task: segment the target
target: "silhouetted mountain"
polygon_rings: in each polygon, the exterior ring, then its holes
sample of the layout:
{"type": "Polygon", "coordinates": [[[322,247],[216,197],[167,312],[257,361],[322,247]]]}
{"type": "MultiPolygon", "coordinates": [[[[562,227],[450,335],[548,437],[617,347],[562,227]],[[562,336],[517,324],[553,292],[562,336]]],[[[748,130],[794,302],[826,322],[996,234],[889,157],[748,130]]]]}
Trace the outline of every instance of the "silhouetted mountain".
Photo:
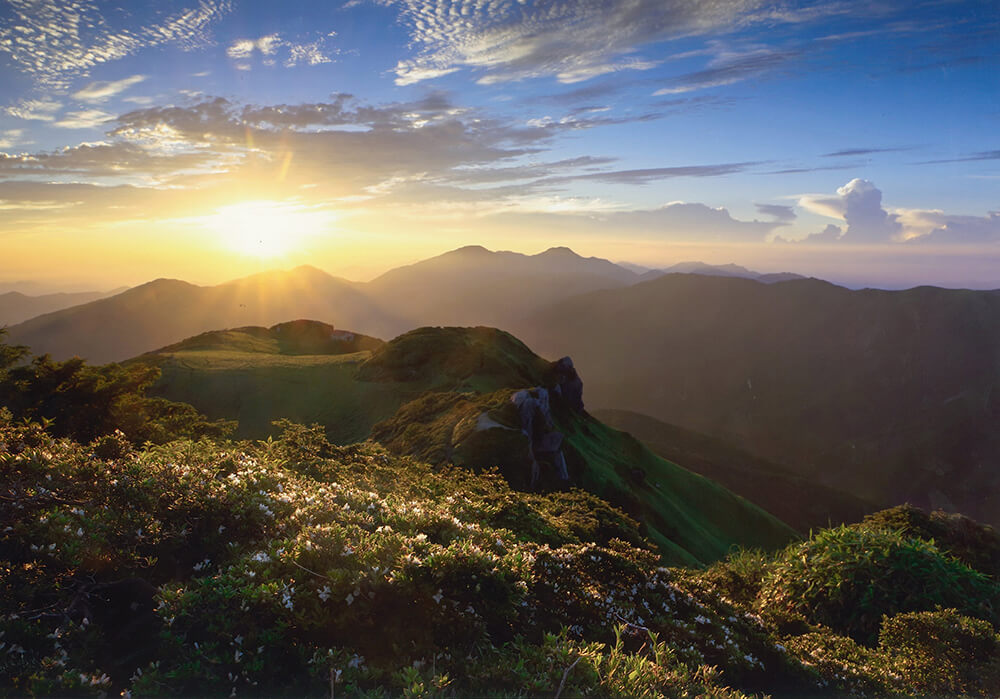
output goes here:
{"type": "Polygon", "coordinates": [[[586,376],[592,405],[634,410],[686,428],[727,440],[803,475],[881,504],[913,503],[962,511],[993,523],[1000,523],[1000,399],[1000,292],[919,288],[898,292],[870,290],[852,291],[816,280],[795,280],[768,285],[744,279],[675,274],[629,287],[581,295],[541,310],[516,332],[549,356],[571,352],[586,376]]]}
{"type": "Polygon", "coordinates": [[[802,275],[787,272],[779,273],[760,273],[735,264],[713,265],[698,261],[691,261],[678,263],[667,268],[650,270],[641,274],[638,281],[649,281],[668,274],[699,274],[713,276],[734,277],[752,279],[766,283],[772,283],[794,279],[805,279],[802,275]]]}
{"type": "Polygon", "coordinates": [[[176,280],[161,279],[136,287],[116,296],[41,316],[10,328],[10,341],[30,346],[35,353],[50,353],[57,358],[79,355],[95,363],[121,360],[208,330],[255,325],[266,326],[297,317],[313,317],[335,325],[356,328],[371,335],[379,335],[399,325],[399,321],[372,302],[353,283],[333,277],[313,267],[303,266],[287,272],[268,272],[209,287],[203,287],[176,280]]]}
{"type": "Polygon", "coordinates": [[[376,302],[413,322],[397,329],[402,332],[418,325],[487,325],[506,328],[543,305],[584,292],[624,286],[636,282],[637,274],[603,259],[581,257],[566,247],[555,247],[533,256],[512,252],[493,252],[479,246],[467,246],[415,264],[393,269],[363,287],[376,302]]]}
{"type": "Polygon", "coordinates": [[[15,291],[0,294],[0,327],[7,325],[13,325],[43,314],[86,303],[118,294],[124,291],[125,287],[105,292],[92,291],[69,293],[57,293],[34,296],[28,295],[15,291]]]}

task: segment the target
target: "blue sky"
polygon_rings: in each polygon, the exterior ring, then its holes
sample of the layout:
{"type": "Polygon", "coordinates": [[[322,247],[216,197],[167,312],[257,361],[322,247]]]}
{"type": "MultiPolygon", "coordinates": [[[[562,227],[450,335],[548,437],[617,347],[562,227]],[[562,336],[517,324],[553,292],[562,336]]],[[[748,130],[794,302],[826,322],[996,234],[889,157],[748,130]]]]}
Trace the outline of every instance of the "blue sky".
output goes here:
{"type": "Polygon", "coordinates": [[[332,2],[213,0],[121,4],[94,0],[6,0],[0,3],[0,241],[0,282],[136,283],[157,275],[211,282],[263,267],[306,262],[359,279],[388,267],[471,242],[530,252],[565,243],[585,253],[657,266],[692,258],[748,264],[769,271],[786,268],[856,284],[1000,286],[1000,6],[995,0],[908,2],[713,0],[337,0],[332,2]],[[225,229],[239,225],[250,231],[243,237],[225,229]],[[278,246],[268,235],[296,240],[278,246]]]}

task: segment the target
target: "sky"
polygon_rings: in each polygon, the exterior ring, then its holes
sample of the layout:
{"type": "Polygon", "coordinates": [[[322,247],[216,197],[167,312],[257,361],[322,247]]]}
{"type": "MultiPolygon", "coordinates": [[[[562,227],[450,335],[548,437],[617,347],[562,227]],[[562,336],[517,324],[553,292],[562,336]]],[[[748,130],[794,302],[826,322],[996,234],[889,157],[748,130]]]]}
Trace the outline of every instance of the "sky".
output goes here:
{"type": "Polygon", "coordinates": [[[469,244],[530,253],[565,244],[580,253],[657,267],[688,260],[742,264],[765,272],[793,271],[856,286],[1000,288],[1000,4],[993,0],[702,0],[162,0],[152,3],[81,0],[0,0],[0,290],[107,289],[169,276],[208,285],[266,269],[309,264],[350,279],[366,280],[387,269],[469,244]]]}

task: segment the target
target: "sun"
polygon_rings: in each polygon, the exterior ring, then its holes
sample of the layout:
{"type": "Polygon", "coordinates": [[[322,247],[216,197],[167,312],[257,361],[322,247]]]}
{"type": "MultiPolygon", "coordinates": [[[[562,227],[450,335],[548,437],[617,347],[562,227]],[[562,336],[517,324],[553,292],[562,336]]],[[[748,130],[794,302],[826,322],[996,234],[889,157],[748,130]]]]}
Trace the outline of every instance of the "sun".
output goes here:
{"type": "Polygon", "coordinates": [[[205,219],[206,226],[216,235],[219,241],[226,249],[244,256],[268,259],[283,257],[300,250],[307,238],[321,234],[329,229],[332,217],[329,212],[317,211],[304,204],[261,200],[222,206],[205,219]]]}

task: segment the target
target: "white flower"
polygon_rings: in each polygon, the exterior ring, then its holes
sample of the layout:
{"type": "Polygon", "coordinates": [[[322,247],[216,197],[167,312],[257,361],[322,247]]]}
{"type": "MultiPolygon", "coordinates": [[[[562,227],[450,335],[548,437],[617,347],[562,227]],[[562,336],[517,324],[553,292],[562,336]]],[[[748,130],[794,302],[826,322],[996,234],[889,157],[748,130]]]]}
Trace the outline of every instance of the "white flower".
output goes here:
{"type": "Polygon", "coordinates": [[[440,604],[443,598],[443,594],[440,588],[437,593],[431,597],[435,600],[436,604],[440,604]]]}
{"type": "Polygon", "coordinates": [[[324,587],[317,591],[319,598],[324,602],[330,598],[331,594],[331,589],[327,584],[324,587]]]}
{"type": "Polygon", "coordinates": [[[351,592],[346,596],[345,600],[348,605],[351,605],[354,600],[354,596],[351,592]]]}

